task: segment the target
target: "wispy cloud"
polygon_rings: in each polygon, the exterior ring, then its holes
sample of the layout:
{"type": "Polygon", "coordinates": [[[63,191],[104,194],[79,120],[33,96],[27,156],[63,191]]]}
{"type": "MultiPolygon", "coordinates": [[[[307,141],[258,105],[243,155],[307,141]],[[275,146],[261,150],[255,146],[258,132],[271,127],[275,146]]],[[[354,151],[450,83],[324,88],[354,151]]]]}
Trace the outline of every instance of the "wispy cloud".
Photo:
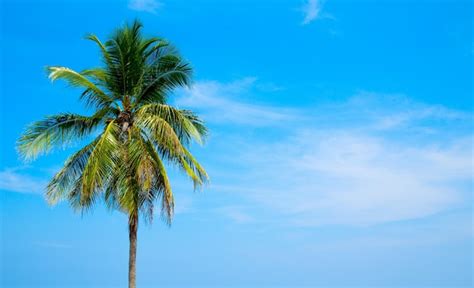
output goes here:
{"type": "Polygon", "coordinates": [[[304,14],[304,19],[302,23],[304,25],[306,25],[312,22],[317,19],[321,16],[321,1],[319,0],[307,0],[304,4],[302,8],[302,10],[304,14]]]}
{"type": "Polygon", "coordinates": [[[8,191],[24,193],[29,193],[42,194],[47,184],[45,180],[31,175],[27,173],[21,168],[11,168],[0,171],[0,190],[4,190],[8,191]]]}
{"type": "MultiPolygon", "coordinates": [[[[418,103],[402,95],[361,92],[342,103],[334,103],[318,107],[295,109],[290,113],[283,113],[288,120],[284,124],[292,129],[283,129],[279,126],[270,126],[265,130],[273,132],[272,140],[243,132],[238,136],[234,132],[221,134],[212,148],[216,155],[235,155],[228,158],[221,156],[215,161],[217,167],[210,167],[210,175],[220,175],[213,180],[214,190],[235,194],[259,207],[250,211],[269,211],[274,219],[284,219],[281,223],[303,226],[326,225],[367,225],[421,218],[466,205],[469,194],[468,182],[472,179],[472,154],[471,147],[473,138],[470,128],[471,114],[439,106],[418,103]],[[310,119],[289,117],[294,114],[309,115],[310,119]]],[[[214,107],[226,115],[228,105],[242,105],[235,94],[232,102],[214,107]]],[[[275,108],[261,104],[257,109],[264,112],[275,108]]],[[[261,215],[246,214],[249,218],[267,221],[261,215]]],[[[205,104],[220,100],[208,99],[205,104]]],[[[210,97],[218,97],[218,94],[206,94],[210,97]]],[[[223,215],[230,217],[227,209],[223,215]]]]}
{"type": "Polygon", "coordinates": [[[270,92],[282,91],[283,87],[270,83],[258,83],[256,78],[252,77],[248,77],[229,83],[222,83],[215,81],[204,81],[198,82],[190,89],[184,90],[181,96],[176,101],[177,106],[189,107],[198,110],[204,117],[208,121],[221,124],[242,124],[254,126],[258,126],[277,125],[285,121],[299,117],[290,109],[281,107],[255,104],[243,101],[241,96],[250,95],[255,90],[270,92]]]}
{"type": "Polygon", "coordinates": [[[358,111],[360,119],[366,118],[365,120],[371,122],[371,128],[383,130],[406,128],[428,128],[433,125],[433,121],[441,123],[450,123],[450,121],[464,121],[465,124],[473,117],[468,113],[449,109],[440,105],[429,105],[413,101],[404,95],[396,94],[373,93],[365,91],[361,91],[344,104],[350,111],[358,111]],[[377,110],[372,108],[377,106],[377,110]]]}
{"type": "Polygon", "coordinates": [[[130,0],[128,6],[129,8],[133,10],[147,12],[152,13],[156,13],[159,8],[162,7],[162,3],[156,0],[130,0]]]}
{"type": "Polygon", "coordinates": [[[334,224],[351,225],[369,225],[393,221],[413,219],[427,216],[463,205],[469,192],[462,183],[470,179],[472,171],[470,155],[470,138],[452,140],[441,147],[433,143],[415,146],[409,145],[356,131],[321,131],[309,130],[279,143],[254,145],[251,150],[242,151],[241,159],[246,163],[247,176],[239,182],[246,183],[247,190],[242,193],[264,207],[285,216],[287,223],[306,226],[334,224]]]}

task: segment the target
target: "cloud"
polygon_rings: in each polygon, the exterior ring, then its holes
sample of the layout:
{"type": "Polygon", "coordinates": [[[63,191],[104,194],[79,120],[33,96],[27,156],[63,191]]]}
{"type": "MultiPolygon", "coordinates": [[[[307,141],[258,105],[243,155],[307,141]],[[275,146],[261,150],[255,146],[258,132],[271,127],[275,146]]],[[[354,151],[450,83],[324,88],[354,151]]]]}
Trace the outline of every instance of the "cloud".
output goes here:
{"type": "Polygon", "coordinates": [[[345,104],[349,111],[356,111],[361,115],[357,118],[367,117],[366,121],[371,121],[373,126],[370,128],[381,130],[386,130],[415,127],[425,126],[425,128],[432,126],[434,121],[438,124],[448,121],[463,121],[466,123],[473,117],[468,113],[449,109],[440,105],[429,105],[416,102],[403,95],[397,94],[393,94],[373,93],[365,91],[360,91],[345,104]]]}
{"type": "Polygon", "coordinates": [[[277,144],[257,146],[253,150],[247,151],[243,161],[248,163],[246,168],[253,176],[245,181],[249,190],[246,194],[259,204],[280,214],[285,215],[290,223],[301,226],[308,226],[334,224],[351,225],[371,225],[381,223],[419,218],[451,209],[463,204],[468,194],[466,187],[462,188],[462,182],[471,178],[470,144],[473,139],[458,139],[446,144],[444,148],[434,147],[430,144],[413,147],[382,138],[361,133],[357,131],[319,131],[309,130],[277,144]]]}
{"type": "Polygon", "coordinates": [[[321,13],[321,4],[320,0],[307,0],[304,4],[302,8],[302,10],[304,14],[304,19],[302,23],[304,25],[306,25],[319,18],[321,13]]]}
{"type": "Polygon", "coordinates": [[[248,77],[229,83],[222,83],[215,81],[201,81],[194,84],[192,88],[184,90],[180,97],[176,101],[176,105],[191,108],[198,111],[204,118],[207,121],[220,124],[242,124],[254,126],[264,126],[273,125],[294,119],[298,117],[291,109],[280,107],[264,105],[260,105],[242,101],[242,95],[252,95],[256,89],[261,92],[276,92],[282,90],[282,87],[271,83],[257,83],[257,79],[253,77],[248,77]]]}
{"type": "Polygon", "coordinates": [[[158,9],[163,5],[161,2],[154,0],[130,0],[128,6],[129,8],[133,10],[147,12],[155,14],[157,10],[158,9]]]}
{"type": "Polygon", "coordinates": [[[35,177],[23,172],[21,168],[14,168],[12,169],[5,169],[2,171],[0,171],[0,190],[12,191],[13,192],[27,193],[42,194],[48,182],[38,177],[35,177]]]}
{"type": "MultiPolygon", "coordinates": [[[[207,159],[216,166],[207,168],[213,177],[213,186],[216,191],[239,195],[244,203],[250,202],[254,206],[247,211],[266,211],[258,214],[244,214],[256,221],[265,221],[269,219],[290,225],[304,226],[341,225],[363,226],[421,218],[469,205],[470,183],[472,179],[472,145],[473,137],[470,127],[472,115],[437,105],[430,105],[416,102],[402,95],[361,92],[343,102],[326,104],[318,107],[291,109],[292,113],[282,113],[287,116],[286,126],[267,126],[264,133],[271,134],[271,138],[244,130],[222,132],[214,141],[212,149],[216,158],[207,159]],[[310,119],[289,117],[294,114],[309,115],[310,119]]],[[[265,111],[274,107],[261,104],[259,110],[265,111]]],[[[225,105],[213,108],[222,109],[221,114],[227,113],[225,105]]],[[[233,100],[232,105],[242,105],[238,100],[233,100]]],[[[228,210],[223,215],[229,216],[228,210]]]]}

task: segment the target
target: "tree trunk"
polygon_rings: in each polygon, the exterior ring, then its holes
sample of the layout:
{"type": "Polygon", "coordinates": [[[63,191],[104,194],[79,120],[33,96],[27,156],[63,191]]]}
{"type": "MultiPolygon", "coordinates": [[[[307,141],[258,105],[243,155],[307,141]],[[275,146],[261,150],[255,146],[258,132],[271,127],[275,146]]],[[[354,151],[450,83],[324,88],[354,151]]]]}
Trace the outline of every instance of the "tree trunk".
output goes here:
{"type": "Polygon", "coordinates": [[[131,288],[136,288],[136,259],[137,239],[138,217],[138,215],[134,214],[133,214],[129,216],[129,249],[129,283],[128,287],[131,288]]]}

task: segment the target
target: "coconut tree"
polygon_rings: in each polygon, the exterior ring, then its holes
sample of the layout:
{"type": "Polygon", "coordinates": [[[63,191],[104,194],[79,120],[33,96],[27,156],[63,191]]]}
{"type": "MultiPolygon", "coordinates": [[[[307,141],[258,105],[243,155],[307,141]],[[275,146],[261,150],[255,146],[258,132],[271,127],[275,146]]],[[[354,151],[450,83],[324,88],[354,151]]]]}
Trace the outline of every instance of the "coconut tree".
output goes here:
{"type": "Polygon", "coordinates": [[[156,202],[160,203],[162,217],[167,224],[171,224],[174,204],[173,195],[165,165],[178,165],[191,179],[196,189],[208,180],[206,172],[188,150],[191,142],[201,143],[208,132],[203,123],[192,111],[179,109],[167,104],[168,96],[173,89],[189,85],[192,71],[189,64],[181,58],[174,48],[162,38],[144,38],[141,33],[142,25],[136,21],[130,25],[125,25],[119,29],[103,44],[94,34],[85,37],[98,45],[103,65],[98,68],[88,69],[78,72],[65,67],[52,66],[47,68],[51,80],[63,79],[72,86],[82,88],[81,98],[93,112],[90,116],[66,113],[46,117],[29,125],[18,141],[18,151],[23,158],[29,160],[50,151],[56,146],[63,146],[75,141],[90,142],[67,159],[61,170],[52,178],[46,189],[46,198],[51,205],[63,199],[68,200],[73,208],[80,211],[88,210],[101,198],[109,208],[118,210],[128,215],[129,241],[129,287],[136,287],[136,265],[137,231],[139,219],[150,224],[153,218],[156,202]]]}

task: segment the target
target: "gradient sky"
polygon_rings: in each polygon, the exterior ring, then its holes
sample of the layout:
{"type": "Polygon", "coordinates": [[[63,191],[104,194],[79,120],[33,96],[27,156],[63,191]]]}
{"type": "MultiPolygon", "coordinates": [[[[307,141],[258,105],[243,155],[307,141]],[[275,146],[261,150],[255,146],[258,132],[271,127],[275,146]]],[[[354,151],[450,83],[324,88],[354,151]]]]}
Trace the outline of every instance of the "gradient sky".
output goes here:
{"type": "Polygon", "coordinates": [[[42,195],[46,182],[78,146],[58,151],[31,163],[22,163],[15,152],[15,142],[25,125],[44,116],[61,112],[89,113],[77,99],[80,91],[48,80],[43,66],[60,65],[79,70],[100,65],[97,47],[82,38],[89,31],[104,39],[118,26],[137,17],[143,22],[145,35],[161,35],[174,43],[195,68],[194,87],[177,91],[170,99],[176,106],[196,110],[206,121],[212,133],[205,146],[191,148],[211,175],[211,184],[201,192],[193,192],[191,183],[178,171],[170,167],[176,200],[176,214],[171,229],[157,218],[152,226],[140,225],[137,267],[138,287],[419,287],[424,286],[471,287],[473,250],[472,202],[473,160],[473,6],[471,1],[362,1],[320,0],[300,1],[177,1],[167,0],[99,1],[43,1],[1,0],[1,131],[0,180],[1,210],[0,287],[125,287],[127,277],[128,237],[126,216],[98,205],[92,213],[75,214],[65,202],[49,208],[42,195]]]}

